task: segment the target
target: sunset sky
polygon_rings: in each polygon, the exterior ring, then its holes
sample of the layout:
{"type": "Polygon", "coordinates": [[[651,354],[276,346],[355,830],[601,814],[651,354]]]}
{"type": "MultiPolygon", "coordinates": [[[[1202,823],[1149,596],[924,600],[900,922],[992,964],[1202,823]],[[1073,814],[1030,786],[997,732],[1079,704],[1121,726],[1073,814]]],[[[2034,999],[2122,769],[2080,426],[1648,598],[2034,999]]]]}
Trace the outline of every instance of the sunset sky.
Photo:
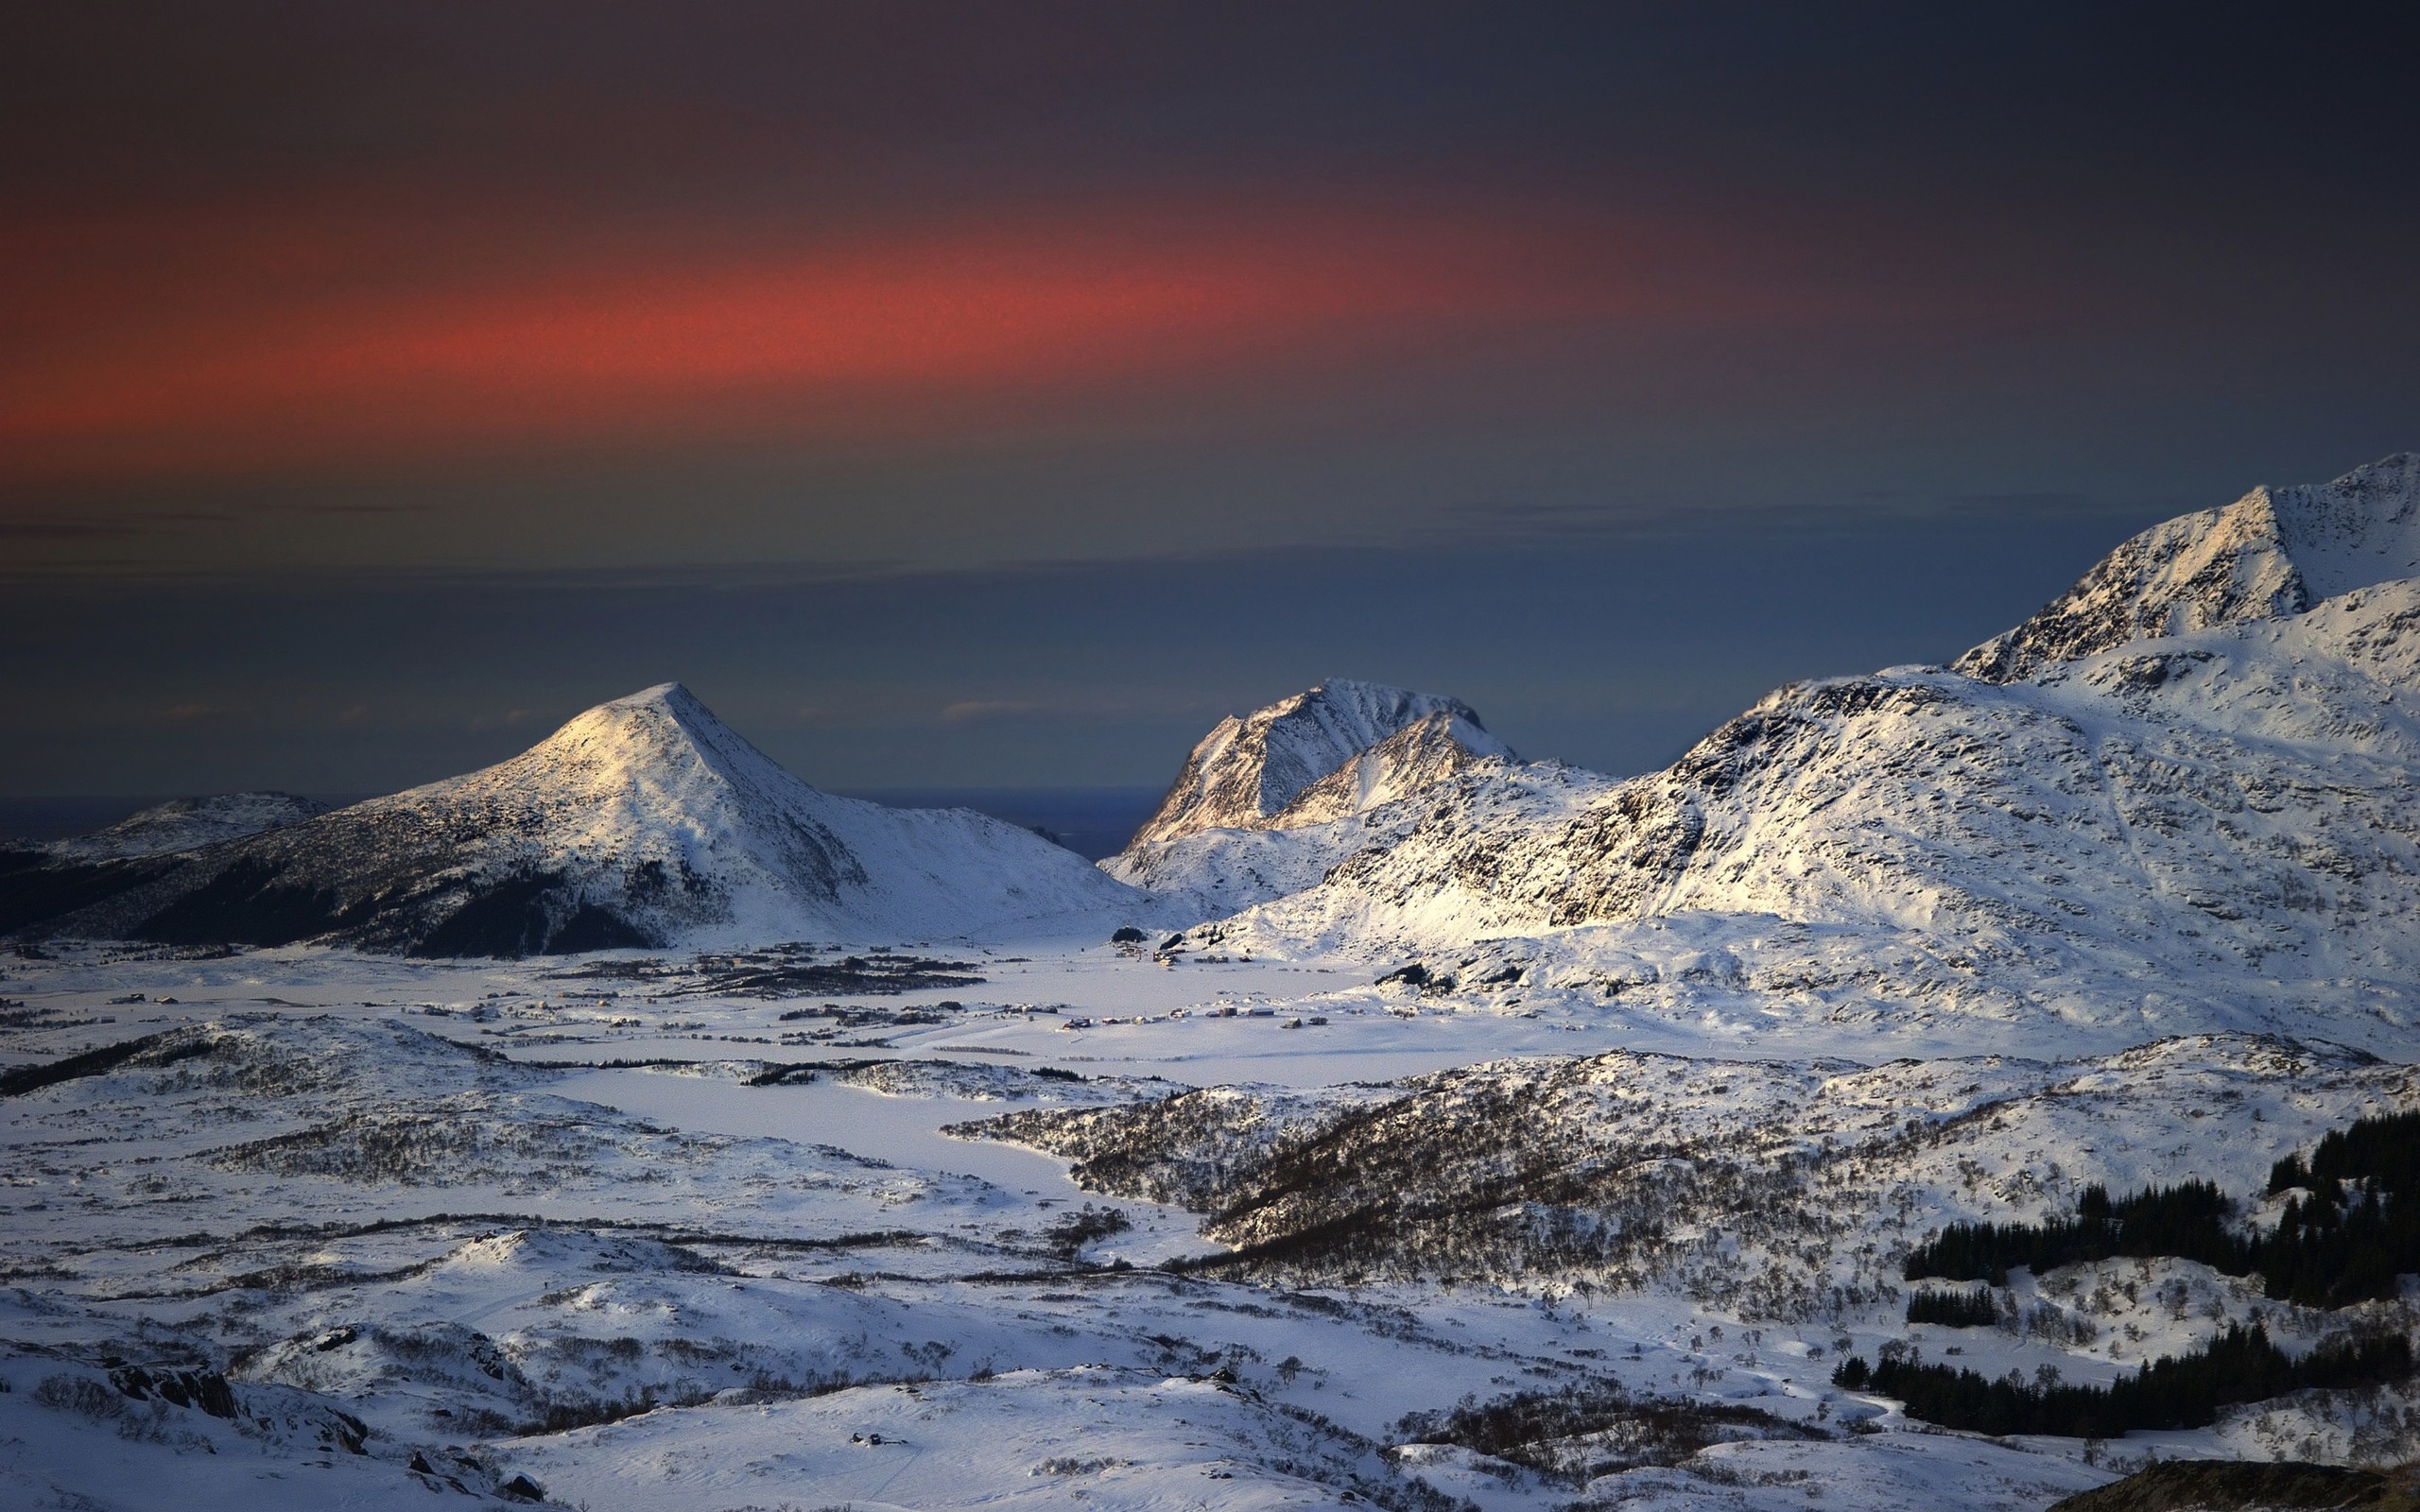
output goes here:
{"type": "Polygon", "coordinates": [[[1785,679],[1946,658],[2031,610],[2132,529],[2267,482],[2316,481],[2420,441],[2420,105],[2402,8],[1857,5],[590,4],[10,5],[0,35],[0,795],[383,790],[502,758],[597,699],[676,678],[807,780],[834,787],[1153,783],[1216,717],[1339,673],[1459,694],[1523,752],[1638,771],[1785,679]]]}

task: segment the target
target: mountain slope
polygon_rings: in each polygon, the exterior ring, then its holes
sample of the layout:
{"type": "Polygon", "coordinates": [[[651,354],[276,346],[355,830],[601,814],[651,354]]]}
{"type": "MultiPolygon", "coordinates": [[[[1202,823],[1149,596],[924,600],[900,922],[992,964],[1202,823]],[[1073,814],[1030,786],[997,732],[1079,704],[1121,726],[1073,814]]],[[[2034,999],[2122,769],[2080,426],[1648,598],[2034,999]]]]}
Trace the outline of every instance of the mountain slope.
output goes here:
{"type": "MultiPolygon", "coordinates": [[[[1444,955],[1443,970],[1609,996],[1662,1013],[1735,1015],[1743,1022],[1858,1018],[1920,1026],[1947,1015],[2105,1029],[2114,1034],[2276,1026],[2383,1045],[2406,1041],[2420,1019],[2420,946],[2408,927],[2420,897],[2420,581],[2406,576],[2270,618],[2239,606],[2223,627],[2131,643],[2007,680],[1916,667],[1787,687],[1717,730],[1668,770],[1622,782],[1560,770],[1477,768],[1357,819],[1369,840],[1335,863],[1320,885],[1196,932],[1267,953],[1342,946],[1372,954],[1444,955]]],[[[2397,569],[2411,496],[2406,466],[2396,486],[2311,491],[2373,511],[2354,520],[2302,506],[2285,515],[2321,583],[2397,569]]],[[[2181,613],[2165,579],[2115,605],[2108,625],[2181,613]]],[[[2232,538],[2247,511],[2187,518],[2204,547],[2232,538]]],[[[2039,659],[2048,638],[2010,642],[2039,659]]],[[[2107,562],[2085,582],[2121,579],[2107,562]]]]}
{"type": "Polygon", "coordinates": [[[1226,718],[1197,745],[1154,816],[1136,833],[1131,847],[1167,841],[1211,829],[1285,828],[1337,817],[1365,786],[1386,787],[1390,776],[1380,769],[1358,773],[1326,789],[1315,812],[1288,820],[1288,810],[1322,781],[1410,727],[1427,725],[1430,732],[1393,753],[1401,762],[1436,764],[1449,743],[1473,755],[1510,755],[1506,748],[1483,729],[1476,713],[1456,699],[1337,678],[1242,716],[1226,718]]]}
{"type": "Polygon", "coordinates": [[[248,792],[170,800],[141,811],[92,833],[54,842],[43,848],[52,855],[68,860],[88,861],[152,855],[178,851],[281,828],[327,812],[326,804],[283,792],[248,792]]]}
{"type": "Polygon", "coordinates": [[[901,811],[818,792],[766,758],[675,683],[592,708],[529,751],[491,768],[380,799],[263,834],[207,847],[139,874],[116,896],[39,921],[43,931],[168,941],[276,944],[314,938],[420,954],[511,954],[717,939],[761,942],[818,935],[860,938],[961,934],[1144,902],[1068,852],[1011,825],[967,811],[901,811]]]}
{"type": "Polygon", "coordinates": [[[1954,669],[1987,681],[2014,681],[2056,662],[2109,650],[2129,641],[2305,612],[2318,602],[2357,588],[2420,575],[2420,454],[2400,453],[2325,485],[2255,490],[2232,505],[2167,521],[2121,544],[2066,593],[2024,624],[1961,656],[1954,669]]]}

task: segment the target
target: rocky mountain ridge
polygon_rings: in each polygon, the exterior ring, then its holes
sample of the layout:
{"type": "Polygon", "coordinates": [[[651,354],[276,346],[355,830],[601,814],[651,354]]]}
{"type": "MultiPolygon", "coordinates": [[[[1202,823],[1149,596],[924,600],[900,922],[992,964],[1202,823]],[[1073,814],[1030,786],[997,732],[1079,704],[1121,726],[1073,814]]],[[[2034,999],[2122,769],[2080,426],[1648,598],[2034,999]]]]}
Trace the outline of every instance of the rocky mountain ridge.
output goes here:
{"type": "Polygon", "coordinates": [[[1865,1020],[1909,1027],[1978,1020],[2073,1025],[2100,1042],[2185,1030],[2280,1028],[2390,1046],[2420,1028],[2420,950],[2404,925],[2420,904],[2420,582],[2407,564],[2420,467],[2405,455],[2318,490],[2275,490],[2148,531],[2095,568],[2061,605],[2099,605],[2089,616],[2053,609],[2002,640],[1982,673],[1914,666],[1785,687],[1709,735],[1668,770],[1622,782],[1551,764],[1478,764],[1402,799],[1286,836],[1290,866],[1274,866],[1261,844],[1198,836],[1182,873],[1165,853],[1125,874],[1159,885],[1245,870],[1279,885],[1321,877],[1193,932],[1192,938],[1276,954],[1334,950],[1437,962],[1430,978],[1584,992],[1668,1017],[1710,1014],[1747,1025],[1865,1020]],[[2200,617],[2221,623],[2046,661],[2125,627],[2200,617]],[[2305,594],[2373,573],[2393,575],[2306,606],[2305,594]],[[2222,580],[2223,593],[2179,597],[2177,584],[2222,580]]]}
{"type": "Polygon", "coordinates": [[[1228,716],[1197,744],[1159,808],[1132,838],[1132,850],[1214,829],[1284,829],[1326,821],[1409,791],[1423,772],[1434,772],[1473,757],[1512,754],[1481,724],[1476,713],[1457,699],[1344,679],[1334,679],[1241,716],[1228,716]],[[1415,730],[1423,731],[1396,744],[1393,738],[1415,730]]]}
{"type": "Polygon", "coordinates": [[[2420,454],[2399,453],[2324,485],[2256,489],[2229,506],[2179,517],[2142,532],[2110,553],[2069,591],[2020,626],[1970,650],[1953,663],[1955,670],[1984,680],[2006,682],[2134,641],[2301,613],[2328,598],[2360,587],[2420,575],[2420,454]]]}

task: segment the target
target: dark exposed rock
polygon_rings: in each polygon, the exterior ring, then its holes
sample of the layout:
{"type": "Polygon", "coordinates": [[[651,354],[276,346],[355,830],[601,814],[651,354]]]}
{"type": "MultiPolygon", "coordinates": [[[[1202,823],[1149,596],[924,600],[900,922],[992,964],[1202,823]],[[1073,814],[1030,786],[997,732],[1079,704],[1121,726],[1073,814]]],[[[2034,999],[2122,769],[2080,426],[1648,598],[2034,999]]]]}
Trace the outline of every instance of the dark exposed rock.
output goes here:
{"type": "Polygon", "coordinates": [[[2411,1468],[2387,1472],[2298,1462],[2170,1461],[2154,1466],[2106,1486],[2062,1499],[2048,1512],[2275,1512],[2290,1509],[2345,1508],[2370,1512],[2413,1512],[2420,1507],[2420,1486],[2411,1468]]]}

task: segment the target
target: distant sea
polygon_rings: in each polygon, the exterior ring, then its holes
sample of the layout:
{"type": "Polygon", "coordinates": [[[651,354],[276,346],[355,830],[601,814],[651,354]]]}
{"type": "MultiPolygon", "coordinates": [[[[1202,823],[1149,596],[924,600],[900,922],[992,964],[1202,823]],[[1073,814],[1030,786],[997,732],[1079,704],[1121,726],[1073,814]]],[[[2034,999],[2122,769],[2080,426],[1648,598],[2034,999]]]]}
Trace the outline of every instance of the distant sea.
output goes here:
{"type": "MultiPolygon", "coordinates": [[[[1042,833],[1091,861],[1117,852],[1155,808],[1163,790],[1156,787],[1082,787],[1075,788],[929,788],[858,790],[845,794],[898,807],[964,807],[1042,833]]],[[[39,841],[70,837],[108,826],[142,809],[164,800],[162,797],[101,797],[0,798],[0,840],[39,841]]],[[[309,795],[337,808],[359,800],[370,794],[309,795]]]]}

